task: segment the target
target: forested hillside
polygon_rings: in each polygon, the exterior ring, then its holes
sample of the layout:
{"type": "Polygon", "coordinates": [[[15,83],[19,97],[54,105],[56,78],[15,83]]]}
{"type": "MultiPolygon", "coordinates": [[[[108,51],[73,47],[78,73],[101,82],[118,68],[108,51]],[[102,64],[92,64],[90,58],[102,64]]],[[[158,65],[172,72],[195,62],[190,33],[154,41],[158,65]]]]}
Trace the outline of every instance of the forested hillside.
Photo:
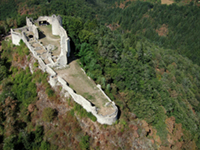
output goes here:
{"type": "MultiPolygon", "coordinates": [[[[62,16],[63,25],[71,39],[71,47],[73,52],[79,60],[86,72],[96,83],[101,84],[103,88],[112,100],[114,100],[119,107],[121,113],[119,117],[119,122],[123,121],[124,124],[131,122],[130,113],[136,115],[138,119],[146,121],[155,130],[160,140],[155,139],[149,132],[146,136],[155,140],[157,146],[161,148],[200,149],[200,68],[199,64],[200,52],[200,38],[199,34],[200,14],[200,8],[192,3],[185,4],[175,3],[171,5],[161,5],[158,0],[154,2],[132,1],[125,2],[117,0],[108,1],[104,0],[89,0],[85,1],[79,0],[54,0],[40,1],[34,0],[26,2],[25,0],[19,0],[19,5],[12,5],[13,11],[7,11],[3,16],[1,12],[1,33],[8,32],[11,27],[23,26],[25,24],[24,20],[26,15],[35,18],[41,15],[47,15],[58,14],[62,16]],[[124,3],[124,8],[119,7],[122,2],[124,3]],[[17,24],[12,24],[12,20],[17,24]]],[[[9,70],[9,61],[2,59],[2,73],[0,80],[12,75],[12,90],[15,96],[13,98],[26,108],[34,99],[38,95],[34,92],[36,83],[31,83],[35,77],[26,71],[26,76],[24,72],[17,76],[15,69],[9,70]],[[29,98],[22,97],[24,93],[23,88],[31,87],[29,98]],[[28,80],[26,85],[20,84],[20,80],[28,80]],[[16,90],[22,88],[21,93],[16,90]]],[[[2,91],[1,96],[1,103],[5,103],[8,98],[2,91]]],[[[5,46],[3,56],[6,58],[9,49],[5,46]]],[[[7,6],[8,1],[3,1],[1,6],[7,6]]],[[[6,120],[5,116],[1,121],[2,126],[6,120]]],[[[0,142],[6,142],[1,132],[2,137],[0,142]]],[[[2,13],[5,9],[0,9],[2,13]]],[[[86,142],[88,137],[83,141],[86,142]]],[[[10,3],[15,4],[11,0],[10,3]]],[[[22,136],[20,132],[18,136],[22,136]]],[[[153,130],[148,131],[153,133],[153,130]]]]}
{"type": "Polygon", "coordinates": [[[199,51],[200,47],[199,26],[200,21],[199,17],[200,13],[199,8],[196,6],[191,5],[183,6],[179,6],[175,4],[169,5],[170,6],[164,5],[156,4],[140,2],[138,2],[130,4],[126,9],[114,8],[104,12],[103,17],[107,17],[102,19],[106,23],[117,23],[121,26],[123,30],[127,30],[134,34],[145,37],[152,42],[157,44],[166,48],[170,48],[182,55],[189,57],[193,62],[199,64],[199,56],[200,52],[199,51]]]}

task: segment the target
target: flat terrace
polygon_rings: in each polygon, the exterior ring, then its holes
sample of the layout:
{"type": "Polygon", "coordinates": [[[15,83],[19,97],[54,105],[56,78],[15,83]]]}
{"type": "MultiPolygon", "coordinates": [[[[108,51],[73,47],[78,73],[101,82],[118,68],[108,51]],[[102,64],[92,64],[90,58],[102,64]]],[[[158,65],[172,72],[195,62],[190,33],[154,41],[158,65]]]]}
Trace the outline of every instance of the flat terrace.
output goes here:
{"type": "Polygon", "coordinates": [[[105,106],[106,103],[109,102],[107,98],[104,95],[99,89],[96,85],[94,81],[87,76],[81,68],[76,59],[70,63],[68,68],[59,70],[55,70],[58,75],[58,76],[62,77],[65,81],[67,81],[70,87],[75,90],[76,93],[81,95],[95,105],[98,109],[98,113],[103,115],[107,115],[112,113],[115,111],[112,106],[105,106]]]}

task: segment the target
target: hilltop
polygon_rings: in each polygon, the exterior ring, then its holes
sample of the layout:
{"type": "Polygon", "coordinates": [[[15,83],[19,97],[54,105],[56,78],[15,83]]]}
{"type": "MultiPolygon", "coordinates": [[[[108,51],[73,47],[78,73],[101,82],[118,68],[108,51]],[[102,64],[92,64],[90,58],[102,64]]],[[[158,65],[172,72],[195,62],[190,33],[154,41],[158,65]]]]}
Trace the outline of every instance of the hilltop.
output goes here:
{"type": "Polygon", "coordinates": [[[10,141],[15,141],[13,145],[8,145],[15,147],[21,146],[27,149],[34,146],[38,148],[47,147],[54,149],[67,147],[81,149],[97,148],[104,149],[113,149],[117,148],[126,149],[200,149],[199,123],[200,119],[200,89],[199,44],[199,20],[200,10],[196,3],[177,1],[170,5],[162,5],[160,1],[149,2],[137,1],[98,1],[92,0],[84,1],[80,0],[70,1],[55,0],[42,2],[34,0],[29,2],[21,1],[5,1],[12,3],[20,2],[11,11],[0,18],[2,22],[1,33],[8,32],[10,28],[24,26],[23,18],[27,16],[35,18],[39,16],[57,14],[61,15],[63,26],[69,35],[72,52],[80,62],[81,66],[95,83],[100,85],[106,93],[116,104],[120,110],[119,121],[110,126],[104,126],[92,121],[90,115],[72,101],[70,97],[67,101],[63,97],[59,87],[51,88],[47,81],[47,75],[37,70],[37,64],[23,44],[17,47],[6,41],[2,41],[1,64],[1,118],[0,122],[1,128],[0,137],[1,147],[6,148],[10,141]],[[36,74],[31,74],[27,67],[35,68],[36,74]],[[18,10],[23,7],[27,9],[22,12],[18,10]],[[123,2],[124,8],[118,7],[123,2]],[[52,114],[50,119],[46,113],[52,114]],[[67,110],[60,106],[66,106],[67,110]],[[17,132],[17,128],[22,129],[17,132]],[[55,132],[50,131],[52,128],[55,132]]]}

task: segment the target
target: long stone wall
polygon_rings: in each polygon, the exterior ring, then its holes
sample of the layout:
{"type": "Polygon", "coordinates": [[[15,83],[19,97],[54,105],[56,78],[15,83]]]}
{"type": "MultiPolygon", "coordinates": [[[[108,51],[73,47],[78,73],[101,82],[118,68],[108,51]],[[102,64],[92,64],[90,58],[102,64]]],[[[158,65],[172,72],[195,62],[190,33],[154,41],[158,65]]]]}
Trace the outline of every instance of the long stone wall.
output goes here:
{"type": "MultiPolygon", "coordinates": [[[[65,57],[70,55],[70,40],[64,28],[60,25],[59,21],[53,21],[56,23],[52,24],[52,29],[54,28],[58,29],[56,31],[57,35],[59,35],[61,39],[60,43],[61,47],[61,53],[59,57],[58,58],[58,63],[63,66],[65,66],[67,63],[67,57],[65,57]]],[[[53,30],[52,31],[53,33],[53,30]]]]}
{"type": "MultiPolygon", "coordinates": [[[[51,86],[55,86],[58,81],[62,87],[62,88],[68,92],[76,103],[80,104],[87,112],[91,112],[97,119],[98,122],[102,124],[106,124],[110,125],[114,123],[118,118],[118,109],[113,101],[111,101],[107,95],[103,92],[99,84],[97,86],[108,100],[109,102],[105,105],[110,105],[115,109],[114,113],[105,116],[98,114],[97,108],[90,103],[90,102],[80,95],[76,94],[73,89],[70,88],[65,80],[56,74],[56,72],[48,65],[47,65],[37,53],[34,49],[29,42],[27,37],[26,36],[25,32],[20,33],[14,32],[11,28],[12,40],[13,44],[14,44],[18,45],[20,40],[22,39],[23,41],[32,53],[34,57],[38,60],[39,66],[40,69],[49,74],[50,74],[50,78],[49,82],[51,86]]],[[[69,55],[70,50],[69,39],[66,32],[59,22],[58,34],[59,33],[61,40],[60,42],[61,46],[61,53],[59,57],[57,65],[65,65],[65,64],[67,60],[62,57],[66,57],[67,51],[69,55]]],[[[27,24],[28,28],[33,27],[33,22],[32,24],[31,20],[27,19],[27,24]]],[[[52,22],[51,18],[46,16],[45,17],[41,17],[38,19],[48,19],[49,22],[52,22]]],[[[59,19],[58,22],[60,21],[59,19]]]]}
{"type": "Polygon", "coordinates": [[[68,90],[68,92],[72,97],[76,103],[80,104],[87,112],[91,112],[97,119],[98,122],[102,124],[106,124],[111,125],[117,120],[118,114],[118,109],[115,104],[116,103],[112,102],[112,106],[115,110],[115,112],[111,114],[104,116],[103,116],[99,114],[98,115],[97,109],[94,105],[93,107],[92,104],[90,102],[80,95],[77,94],[68,86],[66,81],[60,77],[59,76],[57,77],[58,81],[67,92],[68,90]]]}

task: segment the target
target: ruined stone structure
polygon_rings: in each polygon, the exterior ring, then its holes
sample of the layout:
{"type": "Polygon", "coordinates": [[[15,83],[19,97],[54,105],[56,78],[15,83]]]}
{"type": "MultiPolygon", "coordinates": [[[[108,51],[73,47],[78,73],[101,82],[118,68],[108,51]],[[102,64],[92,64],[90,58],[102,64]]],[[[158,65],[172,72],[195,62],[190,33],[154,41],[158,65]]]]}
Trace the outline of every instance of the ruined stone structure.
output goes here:
{"type": "Polygon", "coordinates": [[[53,69],[54,68],[61,68],[59,69],[66,67],[67,63],[67,55],[69,58],[70,52],[70,41],[68,36],[66,32],[62,26],[62,21],[60,16],[56,16],[55,15],[51,16],[42,16],[38,18],[35,22],[37,23],[46,21],[47,22],[52,26],[52,34],[55,35],[59,35],[60,37],[60,45],[61,49],[59,55],[55,57],[57,59],[54,59],[49,49],[50,48],[45,47],[42,43],[38,41],[40,37],[39,36],[39,32],[38,28],[34,23],[32,19],[28,18],[26,18],[26,26],[22,28],[15,29],[11,29],[12,40],[13,44],[18,45],[19,45],[20,40],[24,40],[23,41],[32,53],[34,57],[38,60],[39,66],[40,69],[49,74],[50,74],[50,78],[49,82],[52,87],[56,85],[61,85],[64,90],[65,91],[69,93],[76,103],[80,104],[87,112],[91,112],[97,119],[98,122],[102,124],[106,124],[110,125],[116,121],[118,116],[118,109],[113,101],[111,101],[107,95],[103,92],[100,85],[97,85],[97,87],[102,93],[108,101],[105,105],[107,106],[111,106],[114,110],[111,114],[105,115],[98,114],[98,112],[97,107],[80,95],[75,93],[73,89],[70,88],[65,80],[58,75],[57,74],[53,69]],[[41,51],[40,53],[37,51],[41,51]]]}
{"type": "Polygon", "coordinates": [[[58,62],[53,65],[61,66],[65,67],[67,63],[67,59],[66,54],[69,58],[70,54],[70,40],[65,30],[62,26],[62,20],[60,16],[52,15],[51,17],[47,16],[42,16],[37,19],[37,22],[42,21],[46,21],[50,24],[52,25],[52,34],[55,35],[59,35],[61,39],[60,41],[61,49],[61,53],[57,61],[58,62]]]}

